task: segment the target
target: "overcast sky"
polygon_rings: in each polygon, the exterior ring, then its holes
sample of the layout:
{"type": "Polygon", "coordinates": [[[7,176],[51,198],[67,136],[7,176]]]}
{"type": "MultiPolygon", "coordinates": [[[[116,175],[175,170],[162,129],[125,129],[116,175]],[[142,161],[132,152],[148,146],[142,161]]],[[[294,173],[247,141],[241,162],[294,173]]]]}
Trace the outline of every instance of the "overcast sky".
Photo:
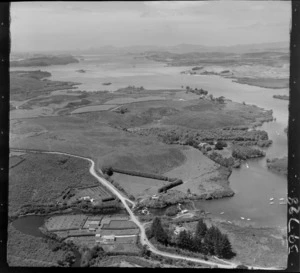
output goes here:
{"type": "Polygon", "coordinates": [[[291,3],[287,1],[186,1],[132,2],[12,2],[11,7],[11,35],[12,51],[60,50],[79,49],[108,45],[120,46],[141,45],[174,45],[184,43],[206,45],[229,45],[289,41],[289,36],[291,16],[291,3]]]}

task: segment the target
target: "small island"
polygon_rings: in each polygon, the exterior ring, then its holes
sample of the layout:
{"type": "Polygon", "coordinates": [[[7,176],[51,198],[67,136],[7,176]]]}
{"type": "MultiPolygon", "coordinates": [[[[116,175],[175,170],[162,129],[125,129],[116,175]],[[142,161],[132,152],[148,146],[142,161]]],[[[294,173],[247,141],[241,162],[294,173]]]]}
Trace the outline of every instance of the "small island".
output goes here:
{"type": "Polygon", "coordinates": [[[287,95],[273,95],[273,98],[284,100],[289,100],[289,96],[287,95]]]}
{"type": "Polygon", "coordinates": [[[288,162],[287,157],[285,157],[281,158],[267,159],[267,165],[268,169],[269,169],[274,172],[287,176],[287,164],[288,162]]]}
{"type": "Polygon", "coordinates": [[[82,69],[78,70],[76,70],[76,72],[81,73],[86,73],[86,70],[82,69]]]}
{"type": "Polygon", "coordinates": [[[113,84],[110,82],[106,82],[101,85],[106,85],[107,86],[113,84]]]}

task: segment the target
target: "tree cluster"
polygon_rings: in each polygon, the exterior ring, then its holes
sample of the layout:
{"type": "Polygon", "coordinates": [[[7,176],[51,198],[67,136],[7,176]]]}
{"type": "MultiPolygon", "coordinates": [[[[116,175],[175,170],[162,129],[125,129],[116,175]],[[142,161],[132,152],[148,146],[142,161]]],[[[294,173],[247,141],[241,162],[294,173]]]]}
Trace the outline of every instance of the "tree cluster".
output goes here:
{"type": "Polygon", "coordinates": [[[66,267],[70,267],[73,264],[75,260],[75,256],[73,252],[69,251],[64,255],[62,260],[58,260],[57,263],[60,266],[66,267]]]}
{"type": "Polygon", "coordinates": [[[212,225],[209,229],[201,218],[198,222],[196,229],[194,233],[190,231],[184,230],[180,232],[176,238],[172,242],[171,238],[162,226],[160,218],[156,217],[153,221],[151,228],[146,234],[148,238],[154,237],[156,240],[164,245],[174,245],[180,248],[188,251],[201,253],[205,255],[215,255],[221,258],[231,259],[235,255],[232,250],[232,247],[227,235],[222,233],[217,227],[213,226],[212,225]]]}
{"type": "Polygon", "coordinates": [[[222,233],[216,226],[212,226],[208,229],[206,225],[201,218],[197,225],[196,230],[194,235],[189,231],[184,230],[179,233],[177,240],[177,245],[181,248],[189,250],[194,252],[198,252],[207,255],[215,255],[221,258],[231,258],[233,255],[231,244],[229,240],[227,235],[222,233]]]}
{"type": "Polygon", "coordinates": [[[233,145],[232,150],[232,157],[240,159],[245,160],[249,158],[261,157],[265,156],[265,152],[258,149],[253,148],[245,146],[237,145],[233,145]]]}
{"type": "MultiPolygon", "coordinates": [[[[199,89],[197,88],[193,89],[188,86],[186,88],[187,92],[191,92],[198,95],[207,95],[208,93],[209,92],[201,88],[199,89]]],[[[196,74],[195,72],[194,74],[196,74]]]]}
{"type": "Polygon", "coordinates": [[[227,143],[223,141],[217,141],[216,145],[215,143],[215,147],[217,150],[221,150],[225,147],[227,147],[227,143]]]}
{"type": "Polygon", "coordinates": [[[103,174],[107,174],[108,176],[112,176],[113,174],[113,168],[110,166],[104,166],[102,169],[103,174]]]}
{"type": "Polygon", "coordinates": [[[150,237],[154,237],[157,241],[165,245],[167,245],[169,240],[168,235],[162,226],[161,219],[158,217],[157,217],[153,220],[150,231],[147,235],[150,237]]]}
{"type": "Polygon", "coordinates": [[[227,168],[231,167],[235,165],[235,159],[234,161],[233,157],[229,157],[229,158],[224,157],[220,154],[216,152],[212,152],[209,156],[210,159],[219,164],[222,166],[227,167],[227,168]]]}
{"type": "Polygon", "coordinates": [[[167,216],[174,216],[180,211],[178,207],[176,206],[171,206],[167,208],[166,212],[165,212],[167,216]]]}
{"type": "Polygon", "coordinates": [[[91,249],[89,249],[85,248],[81,250],[82,254],[81,263],[80,267],[89,267],[98,264],[98,262],[106,256],[105,252],[101,246],[97,245],[91,249]]]}

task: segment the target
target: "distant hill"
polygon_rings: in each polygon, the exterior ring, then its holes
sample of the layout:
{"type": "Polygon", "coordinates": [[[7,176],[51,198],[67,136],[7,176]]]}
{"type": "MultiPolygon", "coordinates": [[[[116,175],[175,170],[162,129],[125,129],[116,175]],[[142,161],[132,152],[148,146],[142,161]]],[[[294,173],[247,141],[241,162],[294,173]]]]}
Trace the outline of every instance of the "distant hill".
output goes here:
{"type": "MultiPolygon", "coordinates": [[[[211,52],[234,53],[239,54],[255,52],[266,51],[271,51],[282,52],[286,53],[289,52],[289,42],[275,42],[271,43],[265,43],[247,44],[227,46],[207,46],[203,45],[187,44],[183,43],[178,45],[170,46],[144,45],[137,45],[122,47],[117,47],[112,45],[100,46],[93,46],[89,48],[85,49],[81,49],[69,51],[56,51],[56,53],[65,54],[81,55],[82,54],[104,54],[108,53],[122,54],[129,53],[133,54],[137,54],[145,52],[167,52],[179,54],[192,53],[190,52],[200,53],[211,52]]],[[[54,54],[55,52],[47,52],[47,54],[54,54]]]]}
{"type": "Polygon", "coordinates": [[[78,63],[79,61],[75,58],[73,56],[69,55],[51,56],[42,55],[38,56],[16,60],[12,60],[9,65],[12,67],[22,67],[41,66],[60,65],[64,65],[72,63],[78,63]]]}
{"type": "Polygon", "coordinates": [[[92,47],[88,49],[78,51],[78,53],[91,53],[95,54],[100,53],[140,53],[152,51],[153,52],[167,52],[181,54],[195,52],[201,53],[208,52],[241,53],[251,52],[268,51],[272,51],[289,52],[289,42],[275,42],[273,43],[247,44],[248,45],[221,46],[209,46],[189,44],[182,44],[171,46],[140,45],[129,46],[123,47],[107,46],[97,47],[92,47]]]}

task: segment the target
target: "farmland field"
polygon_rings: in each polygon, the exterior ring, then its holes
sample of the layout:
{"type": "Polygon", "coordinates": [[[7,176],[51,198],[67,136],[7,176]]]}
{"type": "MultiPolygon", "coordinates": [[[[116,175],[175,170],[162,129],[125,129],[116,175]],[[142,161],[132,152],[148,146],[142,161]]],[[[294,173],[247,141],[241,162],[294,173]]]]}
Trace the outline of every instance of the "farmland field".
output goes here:
{"type": "Polygon", "coordinates": [[[108,228],[111,229],[132,229],[137,228],[136,224],[134,222],[130,221],[115,220],[111,220],[113,221],[110,221],[108,228]]]}
{"type": "Polygon", "coordinates": [[[24,161],[25,159],[20,156],[10,156],[9,159],[9,164],[10,168],[14,168],[15,167],[24,161]]]}
{"type": "Polygon", "coordinates": [[[101,221],[101,217],[102,219],[101,215],[100,217],[95,218],[98,220],[88,218],[85,223],[83,227],[81,227],[86,229],[89,228],[90,223],[91,224],[95,224],[96,222],[98,226],[101,221]]]}
{"type": "Polygon", "coordinates": [[[87,218],[87,216],[85,215],[61,215],[59,216],[55,216],[48,219],[45,224],[46,228],[50,231],[60,230],[77,229],[81,229],[84,224],[87,218]]]}
{"type": "Polygon", "coordinates": [[[109,229],[104,229],[104,227],[101,231],[101,235],[114,235],[118,236],[127,235],[138,235],[139,233],[139,229],[118,229],[120,230],[114,229],[115,230],[109,229]]]}
{"type": "Polygon", "coordinates": [[[78,246],[81,247],[85,247],[92,248],[96,245],[95,236],[82,236],[80,237],[68,237],[66,240],[66,242],[72,242],[78,246]]]}
{"type": "Polygon", "coordinates": [[[181,179],[185,182],[183,184],[173,188],[184,193],[188,192],[188,188],[192,192],[199,195],[203,194],[213,194],[217,192],[222,193],[229,193],[233,191],[229,188],[229,183],[227,180],[227,175],[226,169],[215,163],[196,149],[191,147],[187,147],[184,151],[186,158],[186,160],[184,164],[164,174],[165,175],[171,177],[176,177],[181,179]],[[222,169],[224,169],[224,174],[222,173],[222,169]]]}
{"type": "Polygon", "coordinates": [[[74,114],[78,114],[88,112],[100,111],[104,111],[108,110],[117,106],[118,105],[114,105],[110,104],[108,105],[95,105],[87,106],[75,109],[75,110],[70,113],[74,114]]]}
{"type": "Polygon", "coordinates": [[[112,197],[112,194],[106,189],[101,185],[99,185],[99,186],[87,188],[82,189],[78,188],[75,189],[75,195],[71,197],[68,201],[71,203],[83,197],[89,196],[89,197],[94,199],[97,203],[97,201],[101,201],[101,199],[109,197],[112,197]]]}
{"type": "Polygon", "coordinates": [[[118,98],[107,101],[105,104],[125,104],[137,102],[159,100],[165,100],[166,98],[162,96],[145,96],[147,97],[135,98],[126,97],[124,98],[118,98]]]}
{"type": "Polygon", "coordinates": [[[112,244],[108,245],[108,244],[106,245],[102,245],[103,249],[107,252],[111,252],[128,253],[134,253],[138,254],[140,251],[140,249],[136,246],[138,245],[132,244],[112,244]]]}
{"type": "Polygon", "coordinates": [[[116,243],[119,244],[136,244],[137,242],[137,240],[138,236],[132,236],[128,237],[116,237],[116,243]]]}
{"type": "Polygon", "coordinates": [[[76,154],[94,159],[99,169],[104,165],[111,165],[117,168],[127,169],[152,173],[159,173],[169,170],[173,167],[179,165],[184,161],[184,157],[180,150],[180,147],[171,147],[165,144],[159,142],[153,137],[141,137],[125,131],[114,128],[110,125],[116,120],[120,119],[121,114],[115,113],[110,114],[108,111],[84,113],[79,115],[52,117],[40,117],[33,119],[11,120],[10,143],[10,147],[38,149],[44,149],[52,151],[59,151],[74,154],[76,154]]]}
{"type": "Polygon", "coordinates": [[[152,195],[156,194],[159,188],[165,185],[169,184],[169,182],[164,181],[160,180],[134,176],[118,173],[114,173],[112,177],[114,181],[115,181],[119,184],[124,188],[126,192],[135,196],[136,197],[140,197],[146,195],[152,195]]]}

